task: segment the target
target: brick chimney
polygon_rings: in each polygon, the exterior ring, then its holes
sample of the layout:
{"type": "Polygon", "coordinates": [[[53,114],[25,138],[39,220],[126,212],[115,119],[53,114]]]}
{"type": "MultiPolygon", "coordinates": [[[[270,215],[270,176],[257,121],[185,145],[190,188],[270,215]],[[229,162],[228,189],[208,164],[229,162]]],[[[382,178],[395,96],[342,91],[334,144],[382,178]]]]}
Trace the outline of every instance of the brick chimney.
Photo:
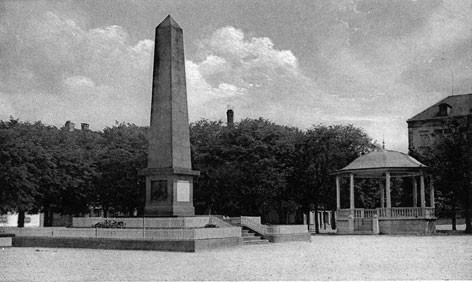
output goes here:
{"type": "Polygon", "coordinates": [[[81,130],[84,131],[89,131],[89,124],[87,123],[81,123],[81,130]]]}
{"type": "Polygon", "coordinates": [[[70,121],[66,121],[65,126],[65,130],[68,131],[74,131],[75,129],[75,125],[74,123],[70,121]]]}
{"type": "Polygon", "coordinates": [[[234,113],[232,109],[228,109],[226,113],[227,117],[227,124],[228,126],[232,126],[234,123],[234,113]]]}

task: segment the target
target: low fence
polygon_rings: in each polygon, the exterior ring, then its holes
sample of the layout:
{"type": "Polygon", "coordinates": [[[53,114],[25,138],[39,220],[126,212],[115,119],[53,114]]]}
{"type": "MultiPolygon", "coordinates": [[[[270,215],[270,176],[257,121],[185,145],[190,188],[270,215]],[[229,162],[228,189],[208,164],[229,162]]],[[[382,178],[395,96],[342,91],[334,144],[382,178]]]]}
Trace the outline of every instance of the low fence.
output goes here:
{"type": "Polygon", "coordinates": [[[158,240],[172,241],[183,240],[194,240],[209,239],[224,238],[241,237],[241,227],[225,227],[223,228],[198,228],[176,229],[152,229],[148,230],[144,229],[125,229],[79,228],[4,228],[4,232],[12,233],[18,236],[60,237],[64,238],[100,238],[123,239],[135,239],[158,240]]]}

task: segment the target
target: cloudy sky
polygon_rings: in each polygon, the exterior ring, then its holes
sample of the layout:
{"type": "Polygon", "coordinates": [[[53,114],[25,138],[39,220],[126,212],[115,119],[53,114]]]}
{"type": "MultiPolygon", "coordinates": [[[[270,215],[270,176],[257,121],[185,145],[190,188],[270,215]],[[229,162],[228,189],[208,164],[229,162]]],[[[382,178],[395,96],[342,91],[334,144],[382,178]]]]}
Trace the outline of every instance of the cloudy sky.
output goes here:
{"type": "Polygon", "coordinates": [[[228,106],[234,109],[236,119],[263,117],[277,123],[306,129],[315,124],[351,124],[364,128],[371,137],[381,143],[384,135],[387,148],[407,152],[407,120],[430,105],[451,94],[452,80],[455,94],[472,93],[472,1],[296,1],[174,1],[16,1],[2,0],[0,4],[0,120],[12,117],[25,121],[40,121],[51,125],[62,126],[66,120],[89,123],[95,131],[120,121],[149,125],[152,66],[155,28],[169,13],[184,30],[189,111],[191,122],[201,119],[224,120],[228,106]]]}

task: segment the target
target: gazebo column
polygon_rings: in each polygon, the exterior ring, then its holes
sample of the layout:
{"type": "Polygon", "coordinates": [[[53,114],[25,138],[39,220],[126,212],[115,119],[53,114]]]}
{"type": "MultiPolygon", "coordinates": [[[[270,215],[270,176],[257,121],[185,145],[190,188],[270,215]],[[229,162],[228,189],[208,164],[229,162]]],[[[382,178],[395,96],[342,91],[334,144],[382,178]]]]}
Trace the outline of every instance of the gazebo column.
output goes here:
{"type": "Polygon", "coordinates": [[[425,188],[424,177],[423,172],[420,176],[420,196],[421,208],[425,208],[425,188]]]}
{"type": "Polygon", "coordinates": [[[348,221],[348,229],[349,233],[353,233],[355,228],[354,225],[355,212],[354,193],[354,174],[351,173],[350,176],[350,213],[348,221]]]}
{"type": "Polygon", "coordinates": [[[354,196],[354,174],[351,173],[350,176],[350,209],[353,210],[355,209],[354,196]]]}
{"type": "Polygon", "coordinates": [[[413,176],[412,180],[413,188],[412,195],[413,193],[413,207],[417,207],[417,181],[416,176],[413,176]]]}
{"type": "Polygon", "coordinates": [[[385,182],[386,188],[386,202],[387,208],[391,209],[391,199],[390,182],[390,172],[386,172],[386,184],[385,182]]]}
{"type": "Polygon", "coordinates": [[[435,208],[435,192],[434,187],[433,178],[431,175],[430,180],[430,206],[433,208],[435,208]]]}
{"type": "Polygon", "coordinates": [[[341,206],[340,195],[340,176],[336,176],[336,196],[337,210],[340,210],[341,206]]]}
{"type": "Polygon", "coordinates": [[[381,208],[385,208],[385,191],[384,184],[381,178],[380,185],[379,184],[380,188],[380,206],[381,208]]]}

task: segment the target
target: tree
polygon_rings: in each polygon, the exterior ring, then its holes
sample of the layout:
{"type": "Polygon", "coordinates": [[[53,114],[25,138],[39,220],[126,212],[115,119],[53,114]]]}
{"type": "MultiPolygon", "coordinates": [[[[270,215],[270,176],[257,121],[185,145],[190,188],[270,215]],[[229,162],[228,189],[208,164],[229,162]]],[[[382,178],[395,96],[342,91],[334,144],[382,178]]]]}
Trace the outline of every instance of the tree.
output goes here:
{"type": "Polygon", "coordinates": [[[54,130],[54,128],[45,126],[39,122],[33,124],[20,122],[12,118],[8,122],[0,121],[0,203],[0,212],[3,213],[11,211],[15,211],[19,213],[18,227],[23,227],[26,212],[33,212],[41,209],[41,186],[45,179],[45,175],[49,175],[54,168],[51,153],[43,146],[45,138],[44,132],[54,130]]]}
{"type": "MultiPolygon", "coordinates": [[[[307,131],[302,141],[297,147],[297,165],[293,175],[291,178],[292,184],[297,189],[298,201],[302,208],[304,213],[308,214],[313,208],[317,213],[318,207],[335,210],[335,189],[333,189],[333,178],[330,174],[340,169],[348,164],[360,155],[372,150],[376,147],[364,131],[351,125],[337,125],[329,126],[319,125],[313,127],[307,131]]],[[[317,216],[315,218],[316,232],[318,232],[317,216]]]]}
{"type": "Polygon", "coordinates": [[[90,202],[103,207],[106,217],[111,207],[116,212],[120,212],[127,215],[132,215],[136,209],[142,213],[144,208],[144,195],[145,183],[143,177],[139,176],[139,171],[145,168],[147,159],[147,149],[148,145],[147,136],[147,128],[143,127],[139,127],[133,124],[117,123],[114,127],[106,128],[103,132],[101,142],[102,150],[95,156],[97,168],[99,174],[95,176],[95,184],[94,199],[90,202]]]}
{"type": "Polygon", "coordinates": [[[230,126],[223,126],[222,122],[212,122],[204,120],[192,124],[190,129],[193,155],[193,166],[201,171],[201,175],[195,183],[194,195],[197,212],[204,212],[209,211],[229,215],[261,215],[265,221],[270,210],[277,210],[281,200],[280,193],[286,190],[286,174],[289,169],[287,160],[294,147],[293,138],[297,131],[296,129],[277,125],[261,118],[256,120],[247,119],[230,126]]]}
{"type": "Polygon", "coordinates": [[[452,210],[453,224],[453,229],[455,226],[455,211],[456,205],[460,204],[465,210],[466,233],[472,233],[471,216],[472,218],[472,137],[468,131],[458,127],[451,126],[452,130],[451,134],[445,135],[441,138],[438,138],[433,148],[432,153],[425,158],[427,163],[432,167],[432,172],[435,177],[434,183],[437,190],[441,204],[449,206],[452,210]]]}

